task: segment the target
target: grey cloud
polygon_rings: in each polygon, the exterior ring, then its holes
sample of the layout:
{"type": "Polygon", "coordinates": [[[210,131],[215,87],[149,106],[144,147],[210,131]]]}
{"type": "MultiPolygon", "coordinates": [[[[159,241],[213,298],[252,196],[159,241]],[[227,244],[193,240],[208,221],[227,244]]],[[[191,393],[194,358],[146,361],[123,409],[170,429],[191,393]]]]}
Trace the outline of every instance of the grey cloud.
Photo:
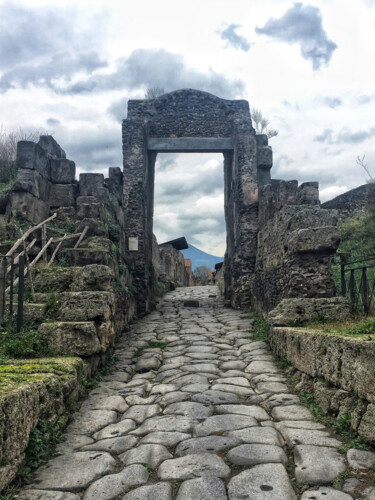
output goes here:
{"type": "Polygon", "coordinates": [[[61,125],[61,122],[57,119],[50,117],[52,118],[47,119],[46,123],[47,123],[48,126],[57,126],[61,125]]]}
{"type": "Polygon", "coordinates": [[[322,99],[323,103],[324,104],[333,109],[338,107],[342,105],[343,104],[341,99],[337,97],[328,96],[322,99]]]}
{"type": "Polygon", "coordinates": [[[374,94],[372,95],[362,95],[357,97],[357,103],[360,105],[366,104],[370,102],[375,99],[375,95],[374,94]]]}
{"type": "Polygon", "coordinates": [[[60,87],[61,82],[56,83],[56,79],[63,79],[65,82],[70,80],[73,75],[81,71],[91,73],[99,68],[105,67],[107,63],[101,59],[99,55],[95,52],[87,52],[78,54],[62,53],[58,53],[54,55],[46,62],[39,65],[35,63],[17,65],[11,70],[3,73],[0,79],[0,91],[4,92],[10,89],[19,87],[24,88],[31,84],[39,86],[46,86],[56,91],[60,87]]]}
{"type": "Polygon", "coordinates": [[[236,33],[236,30],[241,26],[234,24],[230,24],[226,29],[220,32],[219,31],[221,38],[227,42],[227,46],[231,46],[236,49],[241,50],[247,52],[250,48],[252,44],[244,37],[236,33]]]}
{"type": "Polygon", "coordinates": [[[120,123],[122,123],[122,120],[126,118],[127,116],[127,104],[128,100],[124,98],[123,98],[116,100],[107,108],[107,112],[112,116],[120,123]]]}
{"type": "Polygon", "coordinates": [[[311,61],[313,69],[317,70],[324,64],[328,64],[337,45],[329,39],[322,25],[322,17],[319,8],[311,5],[307,5],[297,2],[279,19],[270,18],[262,28],[256,26],[256,33],[266,35],[276,40],[292,44],[296,43],[300,45],[301,53],[303,58],[311,61]]]}
{"type": "Polygon", "coordinates": [[[116,61],[116,69],[111,73],[93,75],[64,89],[63,93],[76,94],[125,89],[132,91],[153,86],[162,87],[167,92],[181,88],[192,87],[207,91],[225,98],[234,98],[243,93],[245,86],[242,80],[230,80],[209,68],[207,72],[201,72],[191,68],[186,65],[182,56],[163,49],[137,49],[127,58],[122,58],[116,61]]]}
{"type": "Polygon", "coordinates": [[[361,143],[370,138],[375,136],[375,127],[372,127],[368,130],[351,131],[349,128],[342,128],[336,136],[334,137],[332,129],[325,129],[321,134],[314,137],[314,141],[324,143],[331,144],[343,144],[347,143],[352,144],[356,144],[361,143]]]}

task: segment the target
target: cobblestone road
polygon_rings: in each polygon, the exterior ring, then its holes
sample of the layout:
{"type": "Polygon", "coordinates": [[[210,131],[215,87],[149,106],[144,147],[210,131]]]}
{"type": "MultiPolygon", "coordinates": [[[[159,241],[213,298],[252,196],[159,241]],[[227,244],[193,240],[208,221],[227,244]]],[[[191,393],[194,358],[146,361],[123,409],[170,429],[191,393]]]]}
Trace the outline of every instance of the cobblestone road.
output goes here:
{"type": "Polygon", "coordinates": [[[158,310],[132,326],[130,333],[120,341],[117,350],[118,361],[112,371],[89,396],[68,427],[66,441],[58,446],[57,455],[37,471],[34,482],[19,494],[18,500],[108,500],[112,499],[141,500],[244,500],[289,500],[297,499],[292,483],[310,485],[302,495],[302,500],[344,500],[359,497],[325,486],[346,471],[345,457],[337,452],[340,443],[320,423],[314,422],[311,414],[289,390],[265,344],[252,338],[251,319],[243,313],[223,308],[215,287],[180,288],[167,295],[158,310]],[[200,307],[184,307],[184,300],[199,300],[200,307]]]}

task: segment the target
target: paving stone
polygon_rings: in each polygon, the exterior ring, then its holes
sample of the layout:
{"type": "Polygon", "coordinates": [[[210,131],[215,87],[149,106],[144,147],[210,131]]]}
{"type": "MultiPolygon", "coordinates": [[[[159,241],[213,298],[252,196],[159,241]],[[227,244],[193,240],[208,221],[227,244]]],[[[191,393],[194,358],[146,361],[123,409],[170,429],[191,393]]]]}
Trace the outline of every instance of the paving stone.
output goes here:
{"type": "MultiPolygon", "coordinates": [[[[200,375],[196,374],[192,374],[188,375],[184,374],[186,375],[179,375],[173,378],[173,383],[177,385],[182,388],[189,384],[194,384],[198,383],[203,384],[208,384],[208,380],[207,376],[200,375]]],[[[212,377],[212,374],[210,374],[210,377],[212,377]]]]}
{"type": "Polygon", "coordinates": [[[230,480],[228,486],[228,496],[230,500],[296,500],[296,496],[294,492],[285,469],[283,465],[279,464],[262,464],[255,466],[249,470],[242,472],[230,480]]]}
{"type": "Polygon", "coordinates": [[[248,465],[250,466],[258,464],[277,463],[287,463],[288,459],[283,449],[279,446],[263,444],[244,444],[234,448],[227,453],[227,457],[233,464],[240,465],[248,465]]]}
{"type": "Polygon", "coordinates": [[[301,421],[295,420],[287,421],[289,420],[284,420],[280,422],[275,422],[275,427],[281,431],[281,429],[285,428],[306,429],[325,430],[326,428],[324,425],[319,422],[310,421],[306,420],[301,421]]]}
{"type": "Polygon", "coordinates": [[[128,419],[119,422],[115,424],[110,425],[104,428],[100,431],[94,434],[93,437],[97,440],[107,439],[125,435],[127,434],[136,427],[135,421],[128,419]]]}
{"type": "Polygon", "coordinates": [[[118,416],[115,411],[105,410],[87,410],[89,411],[80,412],[76,413],[73,417],[72,423],[67,427],[67,432],[73,434],[86,434],[90,435],[94,433],[104,427],[115,422],[117,422],[118,416]]]}
{"type": "Polygon", "coordinates": [[[56,450],[57,454],[69,453],[80,450],[84,446],[94,443],[94,439],[88,436],[84,435],[66,434],[65,437],[65,441],[61,442],[56,446],[56,450]]]}
{"type": "Polygon", "coordinates": [[[181,442],[176,448],[175,453],[177,457],[184,456],[189,454],[204,453],[208,453],[224,451],[228,448],[236,445],[241,443],[241,440],[239,438],[227,436],[207,436],[209,437],[196,438],[188,439],[181,442]]]}
{"type": "Polygon", "coordinates": [[[256,385],[256,390],[257,392],[274,393],[283,393],[287,391],[289,387],[285,384],[280,382],[261,382],[256,385]]]}
{"type": "Polygon", "coordinates": [[[232,414],[245,415],[250,416],[255,418],[259,421],[265,420],[269,420],[270,418],[266,411],[259,406],[245,405],[233,405],[229,404],[227,405],[219,405],[215,406],[215,411],[220,414],[232,414]]]}
{"type": "Polygon", "coordinates": [[[260,374],[252,377],[252,382],[256,384],[260,382],[285,382],[286,378],[282,375],[278,373],[267,373],[263,374],[260,374]]]}
{"type": "Polygon", "coordinates": [[[252,417],[241,415],[234,415],[228,414],[226,415],[216,415],[209,417],[203,422],[195,426],[193,430],[193,436],[200,437],[207,436],[214,433],[227,431],[229,430],[242,429],[246,427],[258,426],[258,422],[252,417]]]}
{"type": "Polygon", "coordinates": [[[365,498],[365,500],[375,500],[375,487],[370,487],[372,486],[365,488],[362,492],[365,498]]]}
{"type": "Polygon", "coordinates": [[[36,471],[34,479],[37,485],[35,489],[58,490],[62,490],[74,492],[80,491],[86,488],[94,481],[100,477],[113,471],[116,465],[115,461],[107,452],[83,452],[69,453],[52,459],[36,471]]]}
{"type": "Polygon", "coordinates": [[[248,373],[256,374],[265,373],[278,373],[279,371],[275,363],[267,361],[253,361],[245,368],[245,372],[248,373]]]}
{"type": "Polygon", "coordinates": [[[356,449],[353,448],[348,450],[347,455],[347,459],[350,467],[358,470],[365,469],[369,469],[375,465],[375,453],[373,452],[356,449]]]}
{"type": "Polygon", "coordinates": [[[191,400],[197,402],[205,404],[211,404],[215,405],[227,403],[230,404],[230,403],[234,404],[242,402],[240,398],[235,394],[221,391],[208,390],[200,394],[194,394],[191,398],[191,400]]]}
{"type": "Polygon", "coordinates": [[[222,480],[221,480],[216,477],[202,477],[200,478],[188,480],[183,482],[180,487],[177,495],[176,500],[190,500],[194,499],[215,500],[227,500],[227,496],[225,486],[222,480]]]}
{"type": "Polygon", "coordinates": [[[139,446],[123,453],[119,458],[126,466],[133,464],[147,464],[155,468],[162,462],[167,459],[174,458],[169,452],[163,445],[159,444],[140,444],[139,446]]]}
{"type": "Polygon", "coordinates": [[[37,490],[33,490],[27,489],[29,490],[22,491],[16,495],[17,500],[78,500],[81,498],[77,495],[72,493],[56,491],[37,490]]]}
{"type": "Polygon", "coordinates": [[[180,391],[175,391],[177,392],[172,392],[167,394],[163,396],[159,396],[156,400],[156,402],[162,406],[166,406],[173,403],[178,402],[184,401],[190,398],[190,394],[185,393],[180,391]]]}
{"type": "Polygon", "coordinates": [[[123,419],[129,419],[133,420],[140,425],[145,419],[152,417],[161,413],[162,411],[161,407],[157,403],[152,405],[134,405],[126,411],[124,415],[123,414],[123,419]]]}
{"type": "Polygon", "coordinates": [[[352,500],[352,496],[332,488],[328,487],[319,487],[318,489],[310,490],[304,492],[301,497],[301,500],[352,500]]]}
{"type": "Polygon", "coordinates": [[[277,406],[284,406],[298,404],[300,403],[299,397],[293,394],[285,393],[281,393],[283,394],[274,394],[267,398],[264,404],[264,406],[271,409],[277,406]]]}
{"type": "Polygon", "coordinates": [[[239,396],[246,397],[250,395],[254,395],[255,394],[253,390],[253,389],[247,387],[239,386],[228,384],[218,384],[215,382],[216,383],[212,385],[212,390],[221,391],[226,392],[233,393],[239,396]]]}
{"type": "Polygon", "coordinates": [[[306,420],[313,420],[313,417],[310,411],[306,408],[300,405],[289,405],[287,406],[274,407],[271,414],[275,419],[280,420],[297,420],[301,421],[306,420]]]}
{"type": "Polygon", "coordinates": [[[137,361],[135,367],[135,371],[139,373],[140,372],[152,370],[158,368],[160,365],[160,360],[154,357],[150,358],[142,358],[137,361]]]}
{"type": "Polygon", "coordinates": [[[121,396],[109,396],[105,397],[101,396],[93,396],[95,397],[90,397],[81,405],[80,411],[95,410],[109,410],[116,411],[122,413],[126,411],[130,407],[121,396]]]}
{"type": "Polygon", "coordinates": [[[172,500],[172,486],[168,483],[158,483],[153,485],[143,486],[139,487],[133,490],[126,494],[121,498],[124,500],[172,500]]]}
{"type": "Polygon", "coordinates": [[[349,477],[344,480],[342,486],[342,490],[346,492],[354,492],[357,487],[357,486],[361,484],[359,480],[353,477],[349,477]]]}
{"type": "Polygon", "coordinates": [[[247,378],[243,377],[227,377],[225,378],[220,378],[215,381],[216,384],[231,384],[239,386],[248,387],[250,387],[250,384],[247,378]]]}
{"type": "Polygon", "coordinates": [[[200,363],[198,364],[194,364],[186,365],[183,367],[183,371],[193,373],[208,373],[219,374],[220,372],[216,364],[210,363],[200,363]]]}
{"type": "Polygon", "coordinates": [[[95,482],[88,488],[83,497],[83,500],[112,500],[129,488],[134,486],[141,485],[147,482],[149,474],[144,466],[136,464],[125,468],[120,472],[116,474],[111,474],[101,478],[95,482]]]}
{"type": "Polygon", "coordinates": [[[215,455],[207,453],[202,453],[198,454],[193,454],[182,457],[164,461],[158,468],[158,477],[162,480],[178,480],[193,479],[199,477],[211,476],[220,477],[228,477],[231,473],[230,469],[221,458],[215,455]]]}
{"type": "Polygon", "coordinates": [[[143,398],[139,396],[135,395],[132,395],[125,398],[126,403],[132,406],[133,405],[146,405],[153,404],[158,396],[150,396],[146,398],[143,398]]]}
{"type": "Polygon", "coordinates": [[[251,427],[238,430],[230,430],[225,432],[225,435],[239,439],[244,443],[256,444],[256,443],[260,444],[281,446],[285,444],[282,437],[277,430],[272,427],[251,427]]]}
{"type": "Polygon", "coordinates": [[[142,444],[162,444],[169,447],[172,447],[184,440],[191,438],[191,434],[178,432],[171,432],[165,431],[167,432],[153,432],[143,437],[140,442],[142,444]]]}
{"type": "Polygon", "coordinates": [[[210,388],[208,387],[210,387],[208,383],[206,384],[199,383],[195,383],[193,384],[189,384],[179,389],[183,392],[197,393],[201,393],[204,392],[210,388]]]}
{"type": "Polygon", "coordinates": [[[280,431],[287,442],[289,446],[293,447],[295,445],[309,445],[329,447],[339,447],[342,443],[334,438],[330,437],[329,433],[321,430],[308,429],[282,428],[281,426],[280,431]]]}
{"type": "Polygon", "coordinates": [[[346,469],[344,457],[338,453],[335,449],[321,446],[297,445],[294,449],[294,458],[297,466],[295,470],[295,475],[297,482],[313,485],[325,484],[331,481],[346,469]]]}
{"type": "Polygon", "coordinates": [[[138,428],[131,433],[137,435],[141,436],[153,432],[162,431],[160,432],[166,431],[185,432],[189,433],[198,422],[197,420],[188,417],[169,415],[164,416],[160,416],[151,418],[147,420],[138,428]]]}
{"type": "Polygon", "coordinates": [[[215,354],[206,353],[202,352],[192,352],[188,354],[188,357],[190,361],[190,363],[192,359],[211,360],[217,360],[217,355],[215,354]]]}
{"type": "Polygon", "coordinates": [[[116,381],[109,381],[107,382],[101,382],[100,385],[102,387],[106,387],[113,390],[118,391],[125,389],[127,387],[127,383],[116,381]]]}
{"type": "Polygon", "coordinates": [[[213,407],[194,402],[190,402],[186,401],[186,402],[173,403],[165,408],[164,414],[169,415],[167,414],[182,415],[188,417],[199,419],[205,419],[213,414],[213,407]]]}
{"type": "Polygon", "coordinates": [[[157,384],[152,387],[151,391],[151,395],[157,394],[164,395],[171,392],[175,392],[178,388],[178,386],[174,384],[157,384]]]}
{"type": "Polygon", "coordinates": [[[106,439],[100,440],[95,443],[84,446],[80,449],[83,451],[90,451],[94,450],[99,451],[106,451],[110,453],[121,454],[137,445],[138,440],[135,436],[131,436],[123,436],[110,439],[106,439]]]}

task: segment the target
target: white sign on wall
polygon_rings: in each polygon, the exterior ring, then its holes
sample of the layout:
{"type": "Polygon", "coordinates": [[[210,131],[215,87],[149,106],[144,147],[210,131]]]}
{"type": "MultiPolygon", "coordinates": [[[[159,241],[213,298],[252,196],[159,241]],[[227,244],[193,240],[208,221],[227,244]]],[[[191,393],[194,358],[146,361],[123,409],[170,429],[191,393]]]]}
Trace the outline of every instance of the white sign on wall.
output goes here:
{"type": "Polygon", "coordinates": [[[129,237],[129,244],[128,242],[129,247],[129,251],[138,251],[138,237],[129,237]]]}

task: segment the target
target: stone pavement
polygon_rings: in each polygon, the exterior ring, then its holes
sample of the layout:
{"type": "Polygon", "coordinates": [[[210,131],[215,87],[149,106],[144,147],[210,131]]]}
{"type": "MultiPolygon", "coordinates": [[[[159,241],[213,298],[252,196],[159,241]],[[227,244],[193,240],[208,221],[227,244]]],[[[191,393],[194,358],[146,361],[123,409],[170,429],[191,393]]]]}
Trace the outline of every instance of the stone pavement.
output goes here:
{"type": "MultiPolygon", "coordinates": [[[[57,455],[37,470],[33,483],[19,493],[18,500],[173,500],[293,500],[297,498],[293,485],[306,484],[301,499],[341,500],[367,497],[354,495],[355,481],[341,492],[332,486],[346,469],[345,457],[337,451],[340,442],[331,435],[290,392],[264,342],[253,340],[249,315],[222,307],[216,287],[180,288],[166,295],[158,310],[135,324],[117,346],[117,362],[112,372],[90,394],[67,428],[66,441],[57,446],[57,455]],[[183,307],[188,299],[199,302],[199,307],[183,307]]],[[[374,458],[372,453],[358,452],[352,460],[371,462],[374,458]]],[[[375,499],[375,491],[369,486],[367,499],[375,499]]]]}

